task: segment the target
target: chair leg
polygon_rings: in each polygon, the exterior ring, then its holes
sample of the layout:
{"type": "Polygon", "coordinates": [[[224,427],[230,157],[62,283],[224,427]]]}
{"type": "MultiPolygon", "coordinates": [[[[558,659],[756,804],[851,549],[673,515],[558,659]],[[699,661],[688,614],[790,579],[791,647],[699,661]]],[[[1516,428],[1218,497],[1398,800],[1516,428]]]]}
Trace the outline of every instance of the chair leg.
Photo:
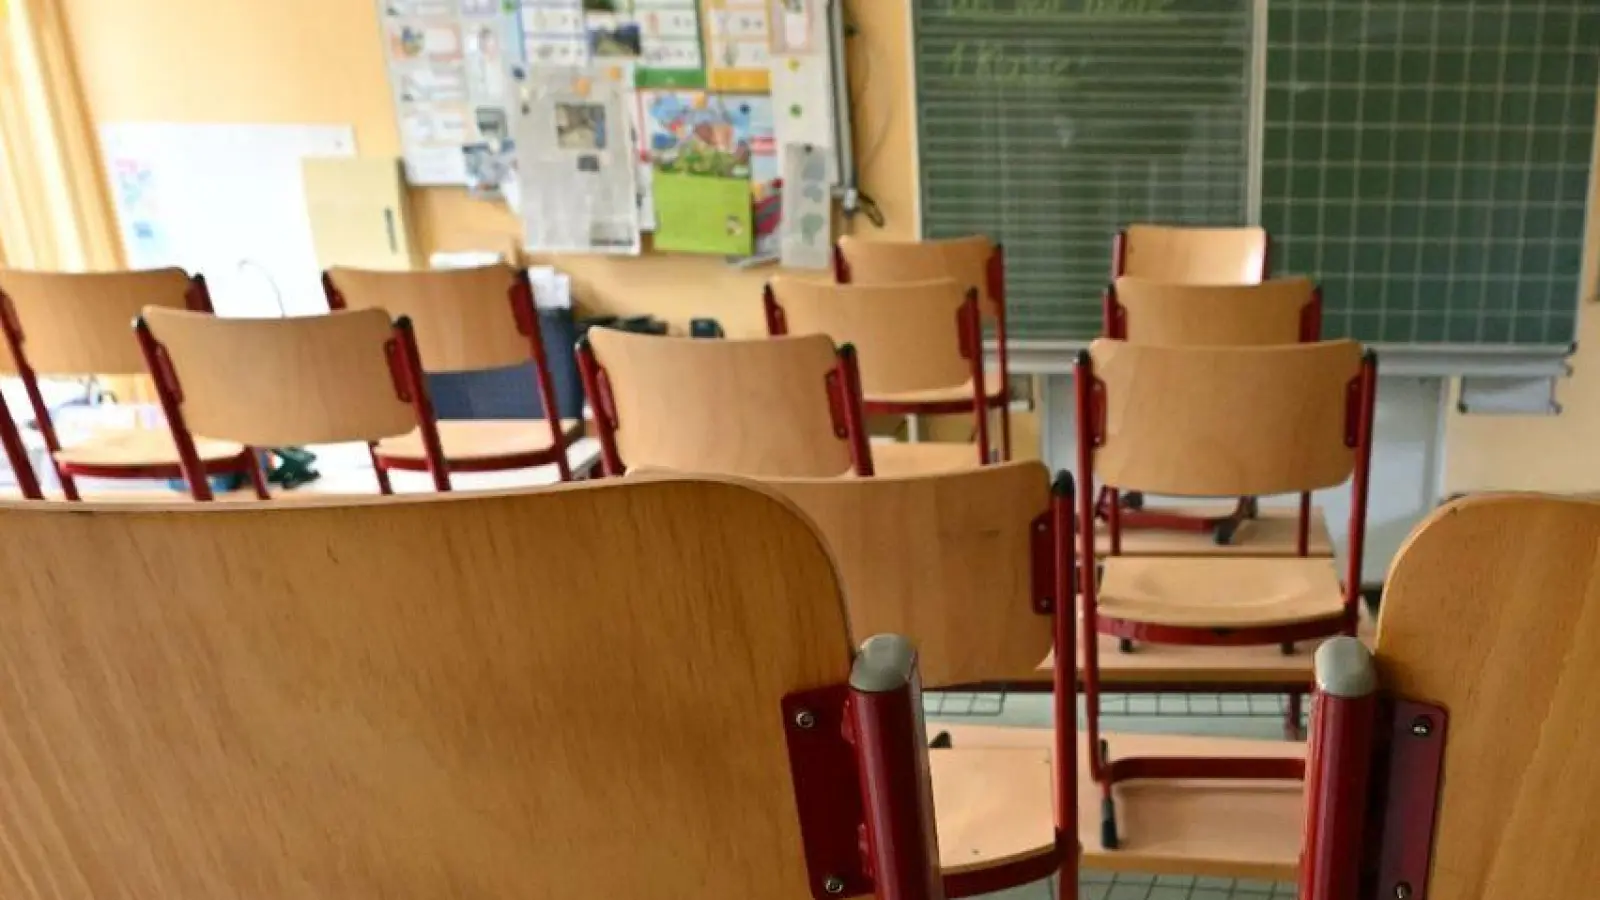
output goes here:
{"type": "Polygon", "coordinates": [[[390,495],[394,494],[388,471],[376,454],[375,443],[369,443],[368,448],[381,494],[390,495]]]}
{"type": "Polygon", "coordinates": [[[1303,699],[1303,695],[1298,691],[1288,694],[1284,726],[1285,739],[1291,741],[1299,741],[1305,738],[1304,731],[1301,726],[1303,699]]]}
{"type": "Polygon", "coordinates": [[[81,498],[74,476],[58,465],[56,469],[59,483],[65,499],[69,501],[79,501],[81,498]]]}
{"type": "Polygon", "coordinates": [[[271,496],[268,484],[262,468],[259,453],[253,448],[247,448],[246,452],[248,457],[247,466],[248,472],[258,500],[270,500],[271,496]]]}
{"type": "Polygon", "coordinates": [[[1008,462],[1012,460],[1012,426],[1009,401],[1000,407],[1000,417],[1001,443],[1002,461],[1008,462]]]}
{"type": "Polygon", "coordinates": [[[1099,782],[1102,794],[1101,811],[1101,831],[1100,840],[1102,848],[1108,850],[1115,850],[1119,848],[1119,840],[1115,800],[1113,793],[1114,783],[1111,778],[1109,768],[1110,761],[1109,742],[1102,737],[1091,745],[1091,752],[1095,753],[1103,774],[1099,782]]]}

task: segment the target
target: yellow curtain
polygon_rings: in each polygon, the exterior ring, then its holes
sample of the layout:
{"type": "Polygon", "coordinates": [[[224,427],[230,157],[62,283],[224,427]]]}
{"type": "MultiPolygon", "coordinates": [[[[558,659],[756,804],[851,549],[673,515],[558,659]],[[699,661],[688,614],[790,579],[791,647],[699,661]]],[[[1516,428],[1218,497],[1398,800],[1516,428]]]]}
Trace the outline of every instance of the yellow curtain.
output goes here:
{"type": "Polygon", "coordinates": [[[0,0],[0,199],[0,249],[5,264],[21,268],[74,271],[118,267],[121,254],[93,129],[86,109],[61,5],[55,0],[0,0]]]}

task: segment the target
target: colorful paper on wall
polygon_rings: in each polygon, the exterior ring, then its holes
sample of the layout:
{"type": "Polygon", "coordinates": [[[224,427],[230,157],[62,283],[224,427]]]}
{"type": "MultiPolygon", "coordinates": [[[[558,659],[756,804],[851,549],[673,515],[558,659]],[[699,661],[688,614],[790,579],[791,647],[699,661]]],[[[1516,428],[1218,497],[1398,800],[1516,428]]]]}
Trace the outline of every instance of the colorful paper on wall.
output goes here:
{"type": "Polygon", "coordinates": [[[707,83],[711,90],[762,93],[769,91],[770,79],[768,71],[771,54],[766,0],[705,0],[708,19],[708,41],[707,83]]]}
{"type": "MultiPolygon", "coordinates": [[[[774,57],[772,68],[772,100],[776,142],[779,147],[795,144],[832,147],[837,144],[831,69],[831,62],[826,55],[805,54],[774,57]]],[[[831,184],[838,181],[837,154],[829,154],[827,177],[831,184]]]]}
{"type": "Polygon", "coordinates": [[[470,103],[462,28],[456,4],[445,0],[380,0],[385,49],[401,132],[403,154],[408,180],[414,184],[459,184],[465,181],[465,166],[461,149],[469,138],[470,103]]]}
{"type": "Polygon", "coordinates": [[[640,225],[637,174],[638,161],[630,106],[624,99],[624,86],[594,67],[577,70],[533,69],[529,74],[522,102],[516,105],[515,137],[526,248],[535,252],[638,254],[640,225]]]}
{"type": "Polygon", "coordinates": [[[588,43],[581,0],[522,0],[516,23],[520,31],[524,59],[529,65],[570,67],[584,65],[588,60],[588,43]]]}
{"type": "Polygon", "coordinates": [[[712,177],[660,171],[655,173],[655,202],[658,221],[653,248],[664,251],[717,254],[731,256],[748,256],[753,247],[751,189],[748,179],[712,177]]]}
{"type": "Polygon", "coordinates": [[[811,53],[815,47],[825,46],[826,40],[818,41],[814,25],[826,21],[822,13],[822,0],[769,0],[769,17],[771,37],[771,49],[774,54],[796,54],[811,53]]]}
{"type": "Polygon", "coordinates": [[[828,160],[832,155],[825,146],[790,144],[784,147],[783,188],[783,209],[781,223],[780,260],[784,267],[827,269],[831,263],[831,196],[828,175],[828,160]]]}
{"type": "Polygon", "coordinates": [[[640,87],[704,87],[705,73],[698,0],[635,0],[635,12],[642,39],[642,53],[635,83],[640,87]]]}

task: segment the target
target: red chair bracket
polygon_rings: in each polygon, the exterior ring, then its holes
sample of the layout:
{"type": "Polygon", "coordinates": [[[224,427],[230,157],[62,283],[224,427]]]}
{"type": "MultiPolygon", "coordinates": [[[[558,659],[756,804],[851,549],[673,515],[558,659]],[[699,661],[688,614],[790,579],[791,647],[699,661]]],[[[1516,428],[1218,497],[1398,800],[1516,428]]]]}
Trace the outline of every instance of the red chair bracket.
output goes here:
{"type": "Polygon", "coordinates": [[[402,402],[411,403],[414,399],[407,383],[406,365],[402,357],[402,353],[398,338],[391,338],[385,341],[384,348],[385,355],[396,397],[402,402]]]}
{"type": "Polygon", "coordinates": [[[1355,448],[1359,445],[1360,428],[1363,410],[1362,395],[1362,377],[1358,376],[1349,381],[1347,385],[1344,424],[1344,443],[1349,448],[1355,448]]]}
{"type": "Polygon", "coordinates": [[[595,375],[595,387],[597,395],[594,399],[594,413],[599,416],[603,416],[613,432],[620,430],[620,426],[616,410],[614,395],[607,371],[602,368],[597,368],[595,375]]]}
{"type": "Polygon", "coordinates": [[[763,305],[766,321],[769,336],[784,336],[788,334],[788,329],[785,311],[778,302],[770,284],[763,287],[763,305]]]}
{"type": "Polygon", "coordinates": [[[1103,303],[1103,327],[1106,337],[1119,340],[1125,340],[1127,327],[1126,314],[1126,308],[1117,300],[1114,287],[1108,287],[1105,293],[1103,303]]]}
{"type": "Polygon", "coordinates": [[[1305,342],[1313,342],[1321,340],[1322,308],[1322,295],[1320,287],[1313,290],[1311,298],[1306,305],[1302,307],[1300,325],[1300,341],[1305,342]]]}
{"type": "Polygon", "coordinates": [[[1054,526],[1051,513],[1047,512],[1036,517],[1031,524],[1031,578],[1034,612],[1039,615],[1049,616],[1055,613],[1057,601],[1055,594],[1056,556],[1054,526]]]}
{"type": "Polygon", "coordinates": [[[157,341],[153,347],[157,368],[156,377],[160,378],[174,402],[181,404],[184,400],[184,394],[180,383],[166,347],[157,341]]]}
{"type": "Polygon", "coordinates": [[[534,295],[531,285],[527,282],[525,272],[507,292],[518,334],[525,337],[531,337],[535,327],[532,317],[536,315],[534,295]]]}
{"type": "Polygon", "coordinates": [[[864,846],[865,812],[862,802],[856,752],[847,732],[849,687],[840,685],[789,694],[781,705],[802,842],[806,859],[810,892],[818,900],[865,895],[874,892],[874,880],[867,868],[864,846]]]}
{"type": "Polygon", "coordinates": [[[1427,900],[1429,874],[1447,732],[1448,712],[1437,706],[1397,698],[1383,705],[1380,739],[1372,771],[1376,784],[1376,809],[1382,810],[1382,825],[1376,853],[1364,857],[1377,860],[1375,896],[1427,900]]]}
{"type": "Polygon", "coordinates": [[[1100,379],[1091,375],[1088,396],[1088,422],[1090,430],[1089,435],[1092,448],[1104,447],[1107,427],[1106,396],[1105,383],[1100,379]]]}
{"type": "Polygon", "coordinates": [[[846,411],[849,401],[841,372],[837,367],[825,376],[825,383],[829,404],[829,412],[835,436],[843,440],[849,436],[849,423],[846,411]]]}

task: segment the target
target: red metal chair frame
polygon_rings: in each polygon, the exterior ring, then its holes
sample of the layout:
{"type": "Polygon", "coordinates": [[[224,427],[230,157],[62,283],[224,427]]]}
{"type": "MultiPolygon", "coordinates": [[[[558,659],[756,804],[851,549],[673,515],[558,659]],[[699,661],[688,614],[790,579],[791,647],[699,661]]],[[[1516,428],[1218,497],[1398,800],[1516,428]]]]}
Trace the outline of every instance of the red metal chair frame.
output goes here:
{"type": "MultiPolygon", "coordinates": [[[[35,372],[26,355],[26,335],[11,298],[0,290],[0,326],[26,394],[66,500],[77,501],[81,499],[75,478],[79,476],[112,479],[171,479],[187,477],[182,465],[100,465],[60,462],[55,455],[63,449],[56,432],[35,372]]],[[[14,420],[0,397],[0,435],[25,499],[44,499],[14,420]]],[[[185,296],[186,309],[212,314],[213,306],[204,275],[192,275],[185,296]]],[[[257,458],[247,451],[233,460],[215,461],[204,467],[210,474],[231,474],[255,471],[257,458]]]]}
{"type": "MultiPolygon", "coordinates": [[[[183,392],[180,378],[164,345],[157,340],[142,316],[134,322],[134,328],[181,460],[181,476],[187,481],[194,501],[207,502],[215,499],[182,412],[183,392]]],[[[401,401],[413,404],[436,490],[446,492],[451,489],[438,434],[435,426],[431,401],[427,393],[414,332],[408,318],[402,317],[393,322],[393,335],[384,348],[396,395],[401,401]]],[[[255,448],[246,446],[244,469],[249,472],[258,499],[271,499],[255,448]]],[[[382,494],[394,493],[388,478],[380,467],[376,472],[382,494]]]]}
{"type": "MultiPolygon", "coordinates": [[[[863,410],[859,368],[854,347],[847,344],[837,347],[837,365],[825,378],[824,389],[827,393],[835,434],[850,441],[854,472],[859,477],[871,477],[874,470],[863,410]]],[[[580,375],[596,426],[601,447],[602,472],[605,476],[616,477],[626,473],[626,464],[621,458],[616,442],[616,432],[625,424],[618,420],[609,374],[597,359],[586,334],[577,341],[577,359],[580,375]]]]}
{"type": "MultiPolygon", "coordinates": [[[[877,409],[878,404],[869,405],[867,412],[899,415],[914,414],[952,414],[972,411],[978,418],[982,445],[987,448],[987,419],[982,410],[1001,409],[1001,460],[1012,460],[1012,431],[1009,410],[1011,400],[1009,356],[1006,317],[1006,285],[1003,246],[996,243],[987,265],[985,286],[994,305],[996,325],[997,357],[1001,383],[999,392],[986,396],[982,373],[982,341],[981,310],[972,343],[976,350],[966,350],[975,361],[975,398],[970,404],[966,401],[922,404],[883,404],[895,409],[877,409]]],[[[840,247],[835,243],[832,256],[835,279],[838,284],[852,284],[851,270],[840,247]]],[[[982,462],[989,461],[987,449],[982,462]]]]}
{"type": "MultiPolygon", "coordinates": [[[[1119,781],[1154,778],[1251,779],[1304,779],[1303,761],[1238,758],[1129,758],[1113,760],[1099,730],[1100,687],[1097,634],[1106,634],[1126,640],[1179,645],[1229,646],[1287,644],[1339,635],[1354,636],[1358,626],[1377,373],[1376,355],[1369,350],[1363,355],[1360,374],[1349,385],[1345,423],[1346,443],[1355,449],[1343,609],[1332,618],[1286,625],[1224,629],[1153,624],[1100,616],[1097,603],[1099,572],[1088,561],[1095,559],[1094,449],[1104,441],[1105,384],[1095,377],[1092,358],[1086,349],[1079,354],[1074,368],[1078,448],[1080,553],[1086,564],[1079,569],[1083,614],[1084,688],[1091,773],[1102,792],[1102,845],[1113,850],[1118,844],[1113,786],[1119,781]]],[[[1110,504],[1112,532],[1118,527],[1119,503],[1110,504]]],[[[1302,525],[1299,541],[1304,548],[1308,530],[1302,525]]]]}
{"type": "MultiPolygon", "coordinates": [[[[862,410],[869,415],[954,414],[970,412],[974,415],[980,466],[991,460],[989,424],[983,397],[984,380],[981,321],[976,288],[968,289],[966,299],[958,313],[958,350],[969,365],[969,374],[974,386],[972,400],[933,402],[862,401],[862,410]]],[[[770,284],[763,287],[764,313],[769,336],[780,337],[789,334],[786,314],[770,284]]],[[[1004,453],[1009,460],[1009,448],[1004,453]]]]}
{"type": "MultiPolygon", "coordinates": [[[[518,268],[517,279],[507,292],[512,321],[520,335],[526,337],[530,346],[530,359],[534,363],[535,383],[552,435],[552,446],[543,450],[458,460],[445,459],[448,471],[468,473],[527,468],[555,464],[562,482],[572,481],[567,439],[561,424],[561,417],[549,368],[532,285],[525,269],[518,268]]],[[[374,444],[369,444],[369,451],[381,484],[387,484],[389,469],[408,471],[432,471],[432,464],[427,460],[382,456],[374,444]]],[[[330,311],[347,309],[346,300],[328,273],[323,273],[322,285],[330,311]]]]}
{"type": "MultiPolygon", "coordinates": [[[[1202,517],[1142,510],[1142,494],[1132,492],[1118,501],[1103,491],[1097,501],[1101,520],[1111,521],[1113,503],[1124,503],[1121,513],[1127,527],[1137,529],[1154,529],[1201,533],[1214,532],[1219,545],[1227,545],[1240,522],[1257,516],[1257,506],[1254,498],[1239,498],[1234,510],[1227,515],[1218,517],[1202,517]]],[[[1115,339],[1126,339],[1126,311],[1116,302],[1114,281],[1125,274],[1127,234],[1125,229],[1120,229],[1114,237],[1112,279],[1104,297],[1103,316],[1103,336],[1115,339]]],[[[1302,322],[1301,341],[1320,341],[1321,323],[1321,288],[1314,295],[1314,311],[1307,314],[1315,316],[1314,326],[1310,321],[1302,322]]],[[[1271,234],[1265,234],[1265,245],[1258,282],[1265,282],[1270,276],[1271,234]]],[[[1302,515],[1309,516],[1308,505],[1303,500],[1302,515]]]]}
{"type": "Polygon", "coordinates": [[[1306,772],[1306,814],[1298,896],[1303,900],[1355,900],[1370,896],[1426,898],[1449,715],[1439,706],[1394,696],[1382,690],[1370,650],[1354,639],[1336,638],[1318,650],[1317,689],[1313,703],[1306,772]]]}

